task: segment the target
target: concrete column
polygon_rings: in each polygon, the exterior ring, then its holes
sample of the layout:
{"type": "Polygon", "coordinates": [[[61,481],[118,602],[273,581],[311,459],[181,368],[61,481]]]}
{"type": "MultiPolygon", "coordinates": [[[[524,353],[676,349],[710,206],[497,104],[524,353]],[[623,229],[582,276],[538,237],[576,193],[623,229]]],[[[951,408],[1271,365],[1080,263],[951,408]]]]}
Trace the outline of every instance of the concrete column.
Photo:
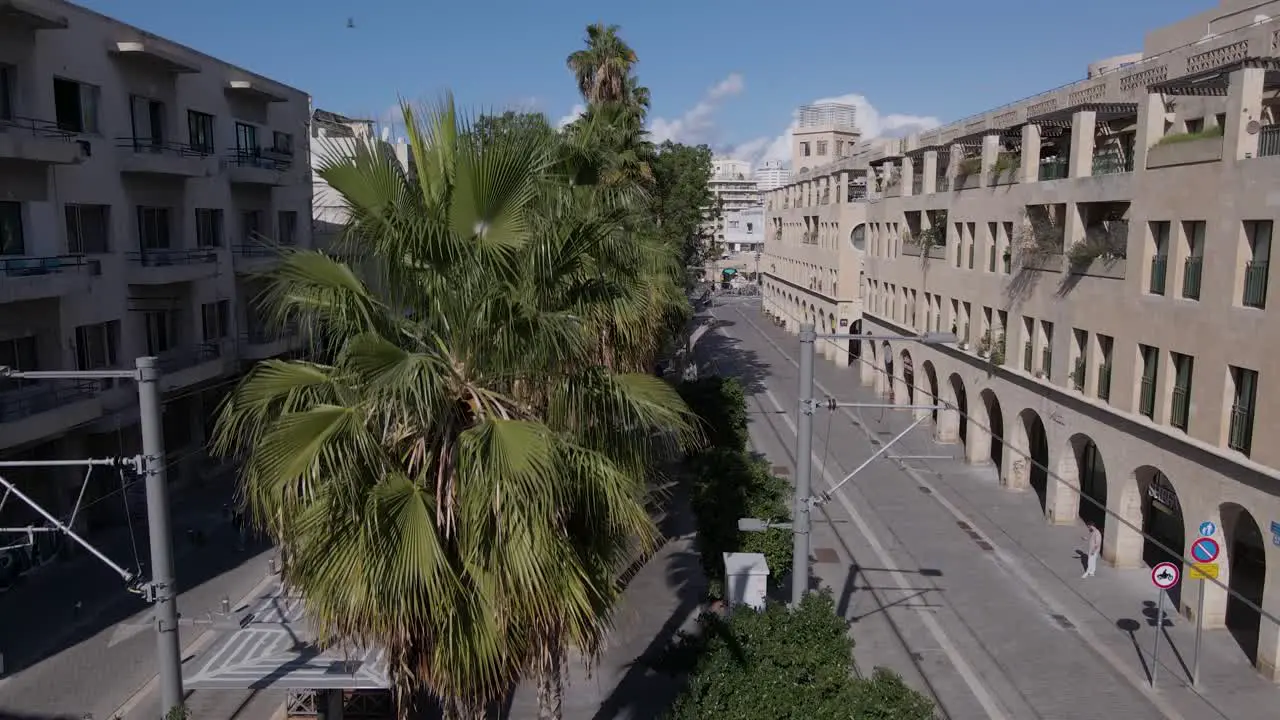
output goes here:
{"type": "Polygon", "coordinates": [[[1163,136],[1166,113],[1163,96],[1157,93],[1149,93],[1139,101],[1137,128],[1135,136],[1134,157],[1134,164],[1135,172],[1145,172],[1149,149],[1163,136]]]}
{"type": "Polygon", "coordinates": [[[862,345],[861,352],[861,362],[859,362],[859,373],[861,384],[865,386],[874,386],[876,383],[876,378],[881,375],[875,371],[875,358],[872,350],[873,344],[871,340],[864,339],[860,341],[862,345]]]}
{"type": "MultiPolygon", "coordinates": [[[[1102,554],[1104,559],[1117,568],[1137,568],[1142,566],[1142,556],[1144,540],[1139,532],[1119,523],[1110,523],[1104,533],[1102,554]]],[[[1128,523],[1138,528],[1143,527],[1142,507],[1143,498],[1141,489],[1135,477],[1131,476],[1120,483],[1116,483],[1121,492],[1109,492],[1107,502],[1108,510],[1128,523]]]]}
{"type": "Polygon", "coordinates": [[[1068,250],[1076,243],[1084,240],[1085,230],[1081,216],[1078,203],[1069,201],[1066,205],[1063,226],[1063,246],[1064,252],[1068,250]]]}
{"type": "Polygon", "coordinates": [[[1232,162],[1257,156],[1259,135],[1247,133],[1247,127],[1252,120],[1261,123],[1263,85],[1265,69],[1257,67],[1246,67],[1230,72],[1224,134],[1223,161],[1232,162]]]}
{"type": "MultiPolygon", "coordinates": [[[[1258,648],[1256,666],[1260,674],[1272,682],[1280,681],[1280,625],[1264,617],[1260,621],[1258,648]]],[[[1280,573],[1270,568],[1265,580],[1262,606],[1274,612],[1274,608],[1280,606],[1280,573]]],[[[1266,528],[1262,528],[1265,539],[1269,534],[1266,528]]]]}
{"type": "Polygon", "coordinates": [[[1092,175],[1092,162],[1096,130],[1096,113],[1091,110],[1075,112],[1072,118],[1070,154],[1068,176],[1072,178],[1088,177],[1092,175]]]}
{"type": "Polygon", "coordinates": [[[1057,478],[1051,476],[1047,478],[1045,513],[1047,522],[1056,525],[1072,525],[1079,515],[1080,501],[1079,493],[1073,488],[1079,487],[1079,474],[1078,463],[1074,456],[1074,447],[1068,446],[1062,451],[1067,454],[1057,462],[1057,478]]]}
{"type": "Polygon", "coordinates": [[[901,162],[902,196],[911,196],[914,183],[915,169],[913,160],[909,157],[904,157],[901,162]]]}
{"type": "MultiPolygon", "coordinates": [[[[974,418],[978,418],[984,427],[980,427],[975,423],[967,423],[965,435],[965,459],[968,464],[975,465],[989,465],[991,460],[992,438],[991,433],[985,428],[990,427],[990,421],[980,395],[971,397],[969,411],[974,418]],[[973,403],[979,404],[975,410],[973,403]]],[[[958,433],[959,417],[957,412],[957,437],[958,433]]]]}
{"type": "Polygon", "coordinates": [[[982,141],[982,164],[980,181],[980,185],[984,187],[994,185],[994,180],[992,170],[996,162],[1000,147],[999,142],[1001,138],[997,135],[985,135],[982,141]]]}
{"type": "Polygon", "coordinates": [[[1039,178],[1039,169],[1042,141],[1040,127],[1034,124],[1026,124],[1022,128],[1021,173],[1019,183],[1037,182],[1039,178]]]}
{"type": "Polygon", "coordinates": [[[923,177],[922,194],[930,194],[936,192],[937,162],[937,150],[929,150],[924,153],[923,162],[923,177]]]}
{"type": "Polygon", "coordinates": [[[894,374],[892,387],[894,396],[892,401],[894,405],[906,405],[908,402],[908,391],[904,371],[904,362],[900,355],[895,348],[894,355],[894,374]]]}
{"type": "MultiPolygon", "coordinates": [[[[934,398],[930,393],[927,377],[922,368],[914,368],[914,404],[918,406],[924,406],[937,403],[934,398]]],[[[920,419],[928,417],[933,413],[930,409],[919,408],[912,411],[913,419],[920,419]]]]}
{"type": "Polygon", "coordinates": [[[891,380],[884,371],[884,364],[883,357],[877,357],[878,366],[875,368],[873,378],[873,388],[877,397],[882,398],[887,397],[889,388],[891,385],[891,380]]]}

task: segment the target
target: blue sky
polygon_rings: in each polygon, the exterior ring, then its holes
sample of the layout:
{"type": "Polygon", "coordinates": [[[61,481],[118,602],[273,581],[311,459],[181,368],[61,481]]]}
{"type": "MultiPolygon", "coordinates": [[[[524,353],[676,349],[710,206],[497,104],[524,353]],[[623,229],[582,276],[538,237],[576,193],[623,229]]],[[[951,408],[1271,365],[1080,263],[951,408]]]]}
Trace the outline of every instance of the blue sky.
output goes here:
{"type": "Polygon", "coordinates": [[[1144,32],[1211,8],[1215,0],[1073,0],[1067,4],[1016,0],[910,0],[882,3],[793,3],[757,0],[649,0],[645,1],[527,0],[452,1],[220,0],[212,5],[170,0],[79,0],[91,8],[310,92],[317,107],[358,115],[383,116],[399,96],[430,100],[450,88],[462,104],[475,109],[533,107],[557,121],[580,101],[563,60],[582,43],[584,25],[597,21],[618,24],[640,57],[640,79],[653,90],[654,134],[736,150],[757,160],[786,129],[797,106],[819,99],[858,94],[865,100],[864,119],[874,126],[953,120],[1081,78],[1089,61],[1140,49],[1144,32]]]}

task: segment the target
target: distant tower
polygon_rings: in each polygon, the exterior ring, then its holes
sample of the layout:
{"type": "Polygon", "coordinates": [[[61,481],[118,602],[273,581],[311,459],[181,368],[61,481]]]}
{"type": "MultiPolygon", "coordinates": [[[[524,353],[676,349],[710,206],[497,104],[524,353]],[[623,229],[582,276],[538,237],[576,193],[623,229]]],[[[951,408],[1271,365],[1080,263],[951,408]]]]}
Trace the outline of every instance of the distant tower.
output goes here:
{"type": "Polygon", "coordinates": [[[792,136],[792,154],[791,171],[793,177],[804,174],[807,170],[834,162],[839,159],[850,155],[853,147],[862,136],[857,126],[857,108],[852,105],[837,103],[821,103],[800,107],[798,125],[792,136]]]}

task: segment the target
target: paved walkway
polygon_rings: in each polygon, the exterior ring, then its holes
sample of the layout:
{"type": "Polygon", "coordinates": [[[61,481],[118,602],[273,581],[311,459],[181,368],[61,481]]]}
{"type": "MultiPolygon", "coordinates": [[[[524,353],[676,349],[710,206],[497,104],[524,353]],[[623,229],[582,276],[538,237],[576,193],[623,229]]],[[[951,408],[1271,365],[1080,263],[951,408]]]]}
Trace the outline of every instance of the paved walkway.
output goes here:
{"type": "MultiPolygon", "coordinates": [[[[1199,693],[1188,686],[1193,627],[1178,616],[1167,620],[1156,692],[1146,687],[1155,626],[1151,605],[1155,599],[1146,570],[1100,569],[1097,578],[1082,581],[1076,550],[1083,544],[1083,528],[1046,525],[1034,494],[1000,489],[993,469],[964,465],[960,447],[934,445],[927,422],[890,450],[891,455],[945,456],[928,460],[876,461],[837,493],[814,529],[815,574],[836,591],[855,626],[856,656],[863,669],[879,663],[900,671],[914,686],[933,692],[948,717],[1063,718],[1271,718],[1280,704],[1280,690],[1256,675],[1227,631],[1205,631],[1199,693]]],[[[778,465],[793,467],[798,341],[763,318],[756,305],[733,303],[715,308],[716,315],[733,324],[719,329],[721,357],[747,375],[755,404],[752,435],[778,465]]],[[[820,411],[815,421],[814,454],[837,482],[910,421],[905,411],[863,409],[860,414],[820,411]]],[[[820,393],[849,401],[881,402],[859,383],[856,369],[839,368],[818,357],[815,370],[820,393]]],[[[817,490],[828,486],[815,470],[817,490]]]]}

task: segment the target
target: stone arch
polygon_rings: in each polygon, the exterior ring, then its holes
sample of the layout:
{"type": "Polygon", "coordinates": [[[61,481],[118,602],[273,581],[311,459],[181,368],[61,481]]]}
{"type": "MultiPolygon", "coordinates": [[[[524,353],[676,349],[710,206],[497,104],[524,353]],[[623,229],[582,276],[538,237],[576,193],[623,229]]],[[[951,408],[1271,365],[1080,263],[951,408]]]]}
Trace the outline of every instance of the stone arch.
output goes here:
{"type": "Polygon", "coordinates": [[[1034,409],[1025,408],[1018,415],[1011,429],[1009,467],[1005,474],[1005,485],[1014,489],[1022,489],[1031,488],[1035,490],[1043,511],[1046,506],[1048,452],[1047,447],[1047,431],[1040,416],[1034,409]]]}
{"type": "Polygon", "coordinates": [[[955,436],[967,448],[970,430],[968,416],[970,411],[966,387],[962,378],[958,373],[951,373],[948,382],[951,396],[950,401],[956,409],[949,411],[955,414],[955,436]]]}
{"type": "Polygon", "coordinates": [[[855,336],[848,340],[848,361],[851,366],[856,364],[861,359],[862,351],[862,338],[856,337],[863,333],[861,319],[854,319],[850,325],[850,335],[855,336]]]}
{"type": "Polygon", "coordinates": [[[865,251],[866,245],[866,223],[860,223],[851,230],[850,237],[851,244],[855,250],[861,251],[865,251]]]}
{"type": "Polygon", "coordinates": [[[966,448],[966,458],[970,463],[979,464],[991,463],[995,466],[998,478],[1003,478],[1005,433],[1003,411],[1000,401],[994,391],[989,388],[980,391],[980,401],[975,407],[983,427],[979,427],[975,424],[968,428],[965,444],[966,448]]]}
{"type": "MultiPolygon", "coordinates": [[[[926,391],[928,403],[937,406],[943,404],[936,369],[932,362],[928,360],[923,360],[921,366],[921,371],[923,382],[923,387],[926,391]]],[[[937,435],[941,410],[935,409],[930,414],[935,427],[935,436],[937,435]]]]}
{"type": "Polygon", "coordinates": [[[1224,503],[1218,508],[1221,520],[1222,542],[1221,555],[1225,557],[1227,574],[1223,580],[1233,592],[1226,599],[1224,624],[1252,664],[1258,665],[1261,614],[1241,600],[1241,596],[1257,607],[1262,607],[1266,575],[1266,545],[1259,525],[1248,510],[1236,503],[1224,503]]]}
{"type": "Polygon", "coordinates": [[[916,404],[915,381],[915,370],[913,360],[909,351],[904,348],[899,352],[899,358],[901,365],[901,375],[902,387],[895,391],[900,391],[905,399],[905,404],[912,405],[916,404]]]}
{"type": "MultiPolygon", "coordinates": [[[[1185,554],[1185,529],[1179,497],[1170,479],[1158,468],[1145,464],[1135,469],[1119,493],[1111,493],[1112,512],[1125,523],[1119,523],[1104,535],[1104,557],[1118,567],[1137,567],[1169,561],[1180,565],[1185,554]]],[[[1176,604],[1179,598],[1180,586],[1169,592],[1176,604]]]]}
{"type": "Polygon", "coordinates": [[[1105,465],[1095,442],[1087,434],[1077,433],[1069,438],[1058,455],[1054,470],[1055,477],[1048,479],[1046,507],[1046,515],[1050,522],[1056,524],[1071,524],[1078,518],[1087,523],[1092,522],[1106,535],[1107,483],[1105,465]]]}

